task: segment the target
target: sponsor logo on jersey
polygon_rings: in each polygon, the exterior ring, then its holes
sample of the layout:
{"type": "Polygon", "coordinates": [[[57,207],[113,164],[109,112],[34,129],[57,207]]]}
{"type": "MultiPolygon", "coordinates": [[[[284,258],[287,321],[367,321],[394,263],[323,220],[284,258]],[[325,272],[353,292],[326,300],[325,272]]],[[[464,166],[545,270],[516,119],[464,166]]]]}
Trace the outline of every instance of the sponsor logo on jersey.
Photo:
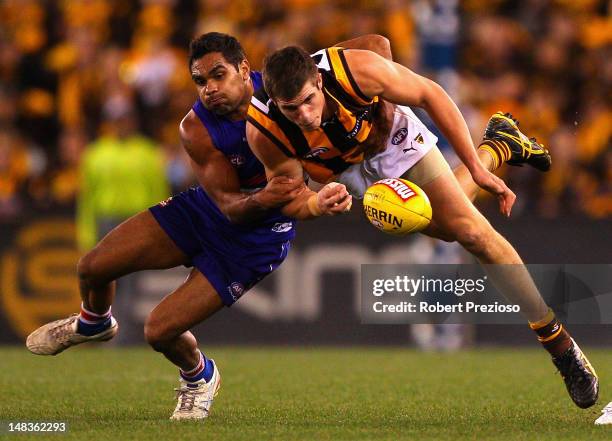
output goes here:
{"type": "Polygon", "coordinates": [[[347,138],[351,139],[355,137],[360,132],[362,125],[363,120],[365,119],[369,119],[369,109],[366,109],[356,116],[356,122],[354,128],[347,134],[347,138]]]}
{"type": "Polygon", "coordinates": [[[236,167],[239,167],[245,164],[246,160],[246,159],[243,155],[237,154],[232,154],[228,157],[231,164],[236,167]]]}
{"type": "Polygon", "coordinates": [[[244,286],[242,283],[236,282],[232,282],[230,286],[228,288],[229,292],[232,297],[234,301],[236,301],[244,294],[245,290],[244,286]]]}
{"type": "Polygon", "coordinates": [[[381,180],[376,183],[381,184],[386,186],[392,189],[402,201],[406,201],[416,195],[415,191],[402,181],[398,179],[390,178],[381,180]]]}
{"type": "Polygon", "coordinates": [[[406,138],[408,133],[408,131],[406,127],[405,127],[398,129],[393,135],[391,141],[393,145],[398,145],[402,143],[406,138]]]}
{"type": "Polygon", "coordinates": [[[277,222],[279,223],[275,223],[271,230],[274,232],[281,233],[286,232],[291,230],[293,226],[291,222],[277,222]]]}
{"type": "Polygon", "coordinates": [[[329,149],[329,148],[324,147],[320,147],[312,150],[308,153],[303,156],[303,159],[312,159],[330,150],[329,149]]]}
{"type": "Polygon", "coordinates": [[[420,133],[414,138],[414,142],[415,141],[420,144],[424,144],[424,139],[421,133],[420,133]]]}

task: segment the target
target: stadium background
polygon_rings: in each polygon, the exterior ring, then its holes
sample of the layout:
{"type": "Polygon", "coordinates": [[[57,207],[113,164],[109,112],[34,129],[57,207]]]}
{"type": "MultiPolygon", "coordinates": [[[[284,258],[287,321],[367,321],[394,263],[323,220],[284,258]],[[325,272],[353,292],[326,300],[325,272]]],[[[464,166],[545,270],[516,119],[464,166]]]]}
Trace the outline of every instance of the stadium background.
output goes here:
{"type": "MultiPolygon", "coordinates": [[[[484,196],[477,203],[529,263],[611,263],[612,110],[610,104],[612,85],[612,27],[610,2],[593,0],[465,1],[401,1],[240,0],[56,1],[6,0],[0,3],[0,343],[18,343],[40,324],[76,311],[78,296],[75,268],[79,255],[95,242],[95,236],[126,216],[193,184],[193,178],[178,139],[177,125],[194,101],[195,93],[186,64],[188,42],[194,35],[212,30],[235,34],[242,43],[253,68],[258,69],[267,51],[296,42],[312,51],[358,35],[377,32],[390,38],[394,59],[440,82],[458,103],[477,141],[490,114],[499,109],[514,113],[527,133],[534,134],[552,150],[554,165],[548,174],[539,174],[530,168],[505,169],[507,182],[519,197],[510,221],[496,213],[495,201],[484,196]],[[103,182],[91,178],[93,164],[105,161],[137,164],[132,171],[103,182]],[[122,203],[112,215],[96,212],[99,197],[122,194],[122,203]],[[134,142],[122,144],[111,136],[120,131],[134,142]]],[[[468,260],[457,247],[415,237],[400,241],[383,235],[368,225],[357,206],[348,217],[301,223],[294,249],[281,269],[234,306],[196,329],[204,343],[413,344],[406,326],[367,326],[359,324],[357,285],[360,264],[380,262],[454,263],[468,260]]],[[[184,270],[144,273],[121,281],[115,311],[123,327],[116,344],[143,343],[142,320],[159,299],[182,281],[184,270]]],[[[471,335],[476,344],[535,342],[526,326],[480,326],[471,335]]],[[[612,335],[584,325],[572,328],[583,344],[611,344],[612,335]]],[[[451,162],[457,163],[444,140],[440,145],[451,162]]]]}

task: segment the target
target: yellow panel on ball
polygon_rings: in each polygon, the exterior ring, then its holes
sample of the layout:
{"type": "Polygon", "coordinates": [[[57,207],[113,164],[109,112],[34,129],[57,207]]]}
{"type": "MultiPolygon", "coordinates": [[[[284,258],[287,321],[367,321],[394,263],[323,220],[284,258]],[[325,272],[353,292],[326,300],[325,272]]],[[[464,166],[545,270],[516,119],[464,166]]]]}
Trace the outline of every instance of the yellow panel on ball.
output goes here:
{"type": "Polygon", "coordinates": [[[429,199],[423,190],[415,184],[406,180],[397,178],[388,178],[376,182],[366,190],[363,201],[364,212],[370,223],[385,233],[401,236],[423,230],[429,225],[432,215],[432,209],[429,199]]]}

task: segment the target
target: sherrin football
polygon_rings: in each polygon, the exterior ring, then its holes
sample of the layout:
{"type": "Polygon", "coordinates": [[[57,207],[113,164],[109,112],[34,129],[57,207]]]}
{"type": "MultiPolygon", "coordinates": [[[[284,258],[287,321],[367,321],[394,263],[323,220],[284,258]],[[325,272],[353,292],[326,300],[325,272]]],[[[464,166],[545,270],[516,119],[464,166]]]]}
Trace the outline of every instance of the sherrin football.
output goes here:
{"type": "Polygon", "coordinates": [[[386,233],[401,236],[423,230],[429,225],[432,215],[432,209],[429,199],[423,190],[415,184],[404,179],[388,178],[376,182],[367,189],[364,195],[363,204],[365,214],[371,224],[386,233]]]}

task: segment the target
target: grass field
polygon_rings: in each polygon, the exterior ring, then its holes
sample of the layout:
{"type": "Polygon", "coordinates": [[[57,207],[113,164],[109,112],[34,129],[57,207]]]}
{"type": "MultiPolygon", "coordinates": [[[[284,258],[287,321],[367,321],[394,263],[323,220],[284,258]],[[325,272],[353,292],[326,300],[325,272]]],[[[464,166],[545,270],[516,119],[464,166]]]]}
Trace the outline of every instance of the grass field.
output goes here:
{"type": "Polygon", "coordinates": [[[69,433],[53,435],[15,435],[14,439],[177,440],[445,440],[597,440],[612,439],[612,427],[593,426],[600,410],[612,397],[606,382],[612,375],[612,352],[601,350],[587,351],[604,384],[599,404],[588,410],[580,410],[571,403],[553,366],[541,350],[503,349],[480,350],[453,354],[427,354],[401,348],[240,348],[209,348],[208,352],[220,366],[223,382],[209,419],[204,422],[170,422],[168,418],[175,405],[173,390],[178,384],[177,373],[162,356],[148,349],[112,349],[99,347],[73,349],[56,357],[37,357],[20,348],[0,348],[2,396],[0,403],[0,421],[67,421],[69,433]]]}

